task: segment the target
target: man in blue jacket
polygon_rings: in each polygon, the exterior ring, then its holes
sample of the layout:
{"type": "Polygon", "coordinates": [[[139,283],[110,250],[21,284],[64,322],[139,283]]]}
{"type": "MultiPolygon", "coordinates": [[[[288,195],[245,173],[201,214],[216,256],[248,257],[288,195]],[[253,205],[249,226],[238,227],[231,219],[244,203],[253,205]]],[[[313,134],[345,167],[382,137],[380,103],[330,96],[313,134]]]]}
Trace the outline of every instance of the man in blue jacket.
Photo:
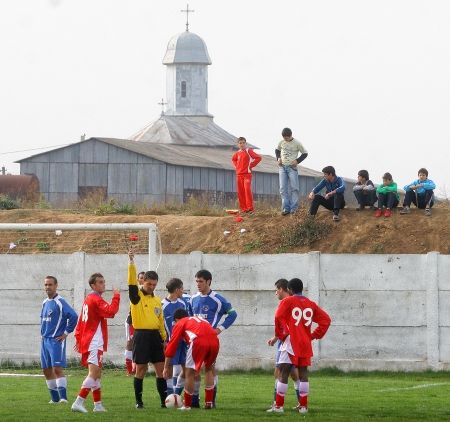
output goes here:
{"type": "Polygon", "coordinates": [[[428,171],[424,168],[418,169],[418,178],[404,187],[405,192],[405,196],[403,204],[403,208],[400,212],[400,214],[410,214],[410,207],[411,203],[414,203],[418,209],[425,209],[425,216],[431,216],[431,208],[434,203],[434,190],[436,186],[434,182],[428,178],[428,171]]]}
{"type": "Polygon", "coordinates": [[[339,221],[339,211],[345,207],[344,193],[345,189],[345,184],[344,180],[336,175],[334,167],[330,166],[327,166],[322,169],[323,175],[323,179],[311,192],[308,197],[312,202],[310,206],[310,215],[315,216],[320,205],[324,206],[327,209],[333,211],[333,221],[339,221]],[[327,190],[324,196],[320,195],[319,193],[324,188],[327,190]]]}
{"type": "Polygon", "coordinates": [[[78,316],[74,310],[57,292],[58,283],[56,277],[52,276],[46,276],[44,282],[44,287],[48,297],[43,302],[40,316],[41,324],[41,365],[51,397],[50,403],[67,403],[67,382],[62,369],[66,366],[66,338],[76,327],[78,316]]]}

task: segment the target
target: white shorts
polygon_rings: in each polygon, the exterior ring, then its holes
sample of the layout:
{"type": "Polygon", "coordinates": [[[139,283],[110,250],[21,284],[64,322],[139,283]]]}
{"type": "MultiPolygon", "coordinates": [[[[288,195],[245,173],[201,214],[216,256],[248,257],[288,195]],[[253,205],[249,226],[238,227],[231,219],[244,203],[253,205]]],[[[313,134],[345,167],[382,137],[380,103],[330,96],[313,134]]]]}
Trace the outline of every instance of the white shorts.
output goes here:
{"type": "Polygon", "coordinates": [[[134,335],[134,327],[127,322],[126,320],[125,322],[125,327],[126,337],[126,341],[129,341],[133,339],[134,335]]]}

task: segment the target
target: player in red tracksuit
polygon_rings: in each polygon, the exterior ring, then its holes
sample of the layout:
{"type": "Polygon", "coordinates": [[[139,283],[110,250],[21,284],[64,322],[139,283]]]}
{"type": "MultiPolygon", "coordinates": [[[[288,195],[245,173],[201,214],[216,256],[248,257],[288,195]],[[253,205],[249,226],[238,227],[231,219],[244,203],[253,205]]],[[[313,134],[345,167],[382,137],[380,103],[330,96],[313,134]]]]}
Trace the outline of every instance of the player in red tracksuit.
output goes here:
{"type": "Polygon", "coordinates": [[[283,342],[280,348],[279,364],[281,375],[277,384],[276,405],[267,411],[283,412],[284,399],[288,386],[288,379],[292,365],[298,367],[300,380],[298,411],[303,414],[308,413],[307,402],[309,390],[308,374],[307,367],[311,365],[311,359],[313,355],[312,340],[323,338],[329,327],[331,322],[329,315],[314,302],[302,295],[303,283],[299,278],[293,278],[288,283],[288,289],[292,296],[287,297],[280,302],[275,315],[275,334],[283,342]],[[313,322],[318,325],[312,333],[311,326],[313,322]]]}
{"type": "Polygon", "coordinates": [[[108,335],[106,318],[113,318],[119,309],[120,297],[119,291],[115,288],[111,304],[107,303],[101,296],[105,291],[105,280],[100,273],[94,273],[89,279],[89,284],[93,291],[89,294],[85,298],[75,331],[75,337],[76,341],[75,348],[82,356],[81,365],[88,367],[89,372],[83,383],[77,398],[71,407],[72,411],[87,413],[84,402],[90,391],[92,390],[94,402],[94,412],[104,412],[105,410],[101,402],[101,387],[100,383],[103,351],[107,351],[108,339],[108,335]]]}
{"type": "Polygon", "coordinates": [[[254,210],[253,203],[253,197],[251,188],[252,178],[252,173],[251,169],[255,167],[260,162],[262,158],[259,154],[255,153],[252,148],[247,148],[247,143],[245,137],[239,137],[237,141],[239,149],[232,157],[233,166],[235,166],[237,179],[237,191],[240,209],[244,212],[251,212],[254,210]]]}
{"type": "Polygon", "coordinates": [[[184,397],[184,406],[179,410],[189,410],[191,409],[195,378],[204,363],[205,366],[205,409],[210,409],[213,407],[214,385],[214,366],[219,350],[219,343],[217,331],[205,320],[197,316],[189,317],[187,310],[180,308],[174,312],[173,318],[176,324],[173,327],[171,338],[165,350],[165,363],[163,375],[166,379],[171,375],[170,371],[171,361],[177,350],[178,345],[182,339],[188,344],[188,347],[185,365],[186,369],[184,397]]]}

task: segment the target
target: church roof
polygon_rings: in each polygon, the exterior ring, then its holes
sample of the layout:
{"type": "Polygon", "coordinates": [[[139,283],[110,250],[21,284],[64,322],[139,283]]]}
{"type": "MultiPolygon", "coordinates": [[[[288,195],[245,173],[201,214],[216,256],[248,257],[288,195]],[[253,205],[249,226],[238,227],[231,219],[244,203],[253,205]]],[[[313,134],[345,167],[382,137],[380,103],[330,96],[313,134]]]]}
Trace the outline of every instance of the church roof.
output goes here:
{"type": "Polygon", "coordinates": [[[212,63],[205,43],[201,37],[189,31],[185,31],[172,37],[169,42],[167,48],[166,53],[163,59],[163,64],[168,65],[168,64],[189,63],[205,64],[209,65],[212,63]]]}
{"type": "MultiPolygon", "coordinates": [[[[172,165],[211,168],[219,168],[227,170],[235,170],[231,160],[232,155],[235,151],[231,148],[212,148],[208,146],[176,145],[159,144],[140,142],[136,142],[132,140],[128,140],[112,138],[89,138],[96,140],[146,156],[172,165]]],[[[278,173],[279,168],[275,157],[267,155],[262,155],[263,159],[252,171],[263,173],[278,173]]],[[[300,175],[311,177],[323,178],[323,173],[313,170],[299,165],[300,175]]]]}
{"type": "MultiPolygon", "coordinates": [[[[236,146],[236,137],[215,124],[212,117],[204,116],[174,116],[162,115],[161,117],[149,124],[138,132],[129,138],[140,143],[167,144],[218,147],[227,147],[236,146]]],[[[253,145],[249,144],[249,147],[255,148],[253,145]]]]}

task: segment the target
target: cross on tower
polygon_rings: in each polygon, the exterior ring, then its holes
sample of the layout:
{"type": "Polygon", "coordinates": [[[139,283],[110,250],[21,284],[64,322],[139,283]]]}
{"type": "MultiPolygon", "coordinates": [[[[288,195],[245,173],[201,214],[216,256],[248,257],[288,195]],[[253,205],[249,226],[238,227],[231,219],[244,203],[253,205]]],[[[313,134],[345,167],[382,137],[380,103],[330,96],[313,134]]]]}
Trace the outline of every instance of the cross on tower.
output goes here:
{"type": "Polygon", "coordinates": [[[189,9],[189,4],[187,4],[186,10],[181,10],[181,12],[186,13],[186,30],[188,33],[189,29],[189,13],[191,13],[195,12],[195,10],[189,9]]]}
{"type": "Polygon", "coordinates": [[[164,106],[167,105],[167,102],[164,102],[164,100],[162,97],[161,102],[158,103],[158,105],[161,105],[162,111],[161,110],[161,115],[164,115],[164,106]]]}

